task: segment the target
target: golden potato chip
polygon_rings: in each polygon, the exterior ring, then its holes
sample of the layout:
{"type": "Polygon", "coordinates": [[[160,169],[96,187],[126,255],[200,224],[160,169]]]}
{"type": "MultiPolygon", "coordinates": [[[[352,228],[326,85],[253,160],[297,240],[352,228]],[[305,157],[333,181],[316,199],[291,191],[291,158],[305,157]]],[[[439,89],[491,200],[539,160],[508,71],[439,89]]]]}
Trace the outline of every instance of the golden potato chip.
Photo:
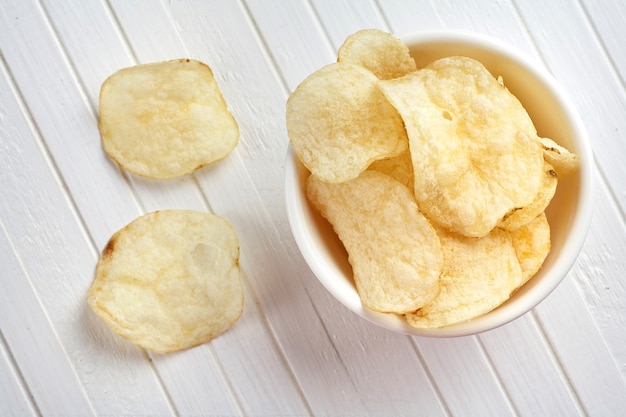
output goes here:
{"type": "Polygon", "coordinates": [[[408,73],[417,69],[414,61],[407,46],[398,38],[387,32],[375,29],[366,29],[357,32],[347,37],[338,51],[338,62],[344,62],[362,66],[373,72],[379,79],[390,79],[400,77],[408,73]]]}
{"type": "Polygon", "coordinates": [[[238,265],[239,247],[237,235],[229,223],[216,215],[184,210],[165,210],[151,213],[138,218],[114,234],[103,251],[96,268],[96,275],[87,295],[88,303],[95,313],[117,333],[144,348],[160,353],[166,353],[188,348],[207,342],[230,328],[239,318],[243,309],[243,289],[238,265]]]}
{"type": "Polygon", "coordinates": [[[559,179],[563,179],[570,175],[573,172],[578,169],[579,164],[579,160],[578,156],[557,143],[553,140],[549,138],[539,138],[542,147],[545,160],[552,165],[559,179]]]}
{"type": "Polygon", "coordinates": [[[545,214],[541,213],[532,221],[523,227],[515,231],[509,232],[522,270],[522,284],[525,283],[537,273],[543,264],[551,248],[551,244],[550,227],[545,214]]]}
{"type": "Polygon", "coordinates": [[[407,130],[415,177],[415,196],[421,209],[430,220],[462,235],[478,237],[487,235],[510,210],[529,205],[537,194],[541,183],[543,160],[541,148],[537,144],[537,134],[532,122],[521,103],[479,62],[465,57],[451,57],[438,60],[424,68],[397,79],[379,81],[379,87],[402,116],[407,130]]]}
{"type": "Polygon", "coordinates": [[[546,209],[555,194],[558,182],[557,175],[553,168],[548,162],[544,162],[543,179],[541,187],[535,199],[528,205],[522,208],[517,209],[505,217],[505,219],[500,223],[499,227],[511,231],[517,230],[521,227],[526,225],[532,221],[546,209]]]}
{"type": "Polygon", "coordinates": [[[203,63],[188,59],[138,65],[120,70],[106,79],[101,88],[99,110],[99,128],[104,149],[109,156],[123,168],[135,174],[153,178],[170,178],[190,173],[202,167],[225,157],[235,148],[239,139],[238,125],[228,109],[211,69],[203,63]]]}
{"type": "Polygon", "coordinates": [[[440,239],[443,256],[443,271],[441,277],[441,290],[438,296],[430,303],[416,311],[405,315],[407,322],[417,328],[432,328],[443,327],[475,318],[492,310],[507,300],[510,296],[522,283],[522,271],[509,232],[496,228],[489,234],[481,238],[467,237],[448,231],[442,228],[437,228],[437,233],[440,239]]]}
{"type": "Polygon", "coordinates": [[[387,175],[398,181],[412,190],[414,182],[413,167],[409,150],[408,149],[400,155],[394,157],[382,159],[373,162],[368,168],[368,169],[377,171],[387,175]]]}
{"type": "Polygon", "coordinates": [[[308,178],[306,192],[309,200],[331,224],[347,250],[357,290],[364,305],[373,310],[383,312],[402,313],[416,309],[432,300],[439,291],[439,277],[442,266],[442,256],[438,238],[433,228],[420,212],[409,189],[391,178],[381,173],[368,170],[355,179],[341,183],[327,183],[312,175],[308,178]]]}
{"type": "Polygon", "coordinates": [[[290,96],[287,102],[286,121],[289,138],[296,154],[303,164],[315,175],[328,182],[340,182],[355,178],[375,160],[398,155],[408,147],[408,143],[403,123],[398,113],[385,98],[376,87],[377,77],[369,71],[360,66],[342,63],[333,63],[315,72],[302,82],[290,96]]]}

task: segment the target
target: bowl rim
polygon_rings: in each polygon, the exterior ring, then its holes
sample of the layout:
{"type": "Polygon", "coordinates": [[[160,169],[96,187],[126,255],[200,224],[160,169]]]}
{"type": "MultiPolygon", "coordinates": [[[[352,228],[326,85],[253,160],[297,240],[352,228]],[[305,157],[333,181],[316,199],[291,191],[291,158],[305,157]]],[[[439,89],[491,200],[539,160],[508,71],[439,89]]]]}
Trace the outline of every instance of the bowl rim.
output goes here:
{"type": "Polygon", "coordinates": [[[417,336],[436,337],[457,337],[477,334],[500,327],[518,318],[536,307],[562,282],[574,264],[585,242],[591,222],[592,213],[593,153],[584,125],[572,102],[558,82],[538,60],[534,60],[515,48],[501,40],[482,34],[460,30],[439,29],[416,32],[399,37],[409,47],[419,44],[443,42],[447,43],[454,42],[499,54],[521,66],[546,87],[559,104],[572,128],[579,154],[586,155],[581,160],[579,171],[579,186],[574,217],[571,224],[569,235],[561,250],[566,256],[557,257],[548,275],[544,275],[540,281],[534,285],[533,291],[524,294],[513,303],[506,303],[492,311],[499,310],[499,314],[486,314],[475,319],[441,328],[429,329],[420,329],[410,326],[399,316],[375,312],[363,306],[359,298],[345,298],[346,291],[357,292],[336,265],[329,265],[321,256],[311,236],[304,236],[296,230],[307,230],[304,212],[298,208],[308,204],[298,187],[301,170],[305,169],[295,154],[291,144],[288,145],[285,172],[285,194],[288,220],[296,243],[308,266],[318,280],[339,302],[358,315],[379,326],[398,333],[417,336]]]}

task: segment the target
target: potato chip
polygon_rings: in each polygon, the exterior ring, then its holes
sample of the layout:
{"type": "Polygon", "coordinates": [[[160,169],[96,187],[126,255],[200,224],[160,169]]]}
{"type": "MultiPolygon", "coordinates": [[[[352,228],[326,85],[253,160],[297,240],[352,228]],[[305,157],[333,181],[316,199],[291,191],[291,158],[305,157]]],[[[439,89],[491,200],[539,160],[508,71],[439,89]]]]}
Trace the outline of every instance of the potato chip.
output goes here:
{"type": "Polygon", "coordinates": [[[443,327],[475,318],[492,310],[507,300],[510,296],[522,283],[522,271],[509,233],[497,228],[483,238],[466,237],[437,227],[437,233],[440,239],[443,256],[443,271],[441,277],[441,290],[438,296],[430,303],[416,311],[405,315],[407,322],[412,326],[418,328],[432,328],[443,327]]]}
{"type": "Polygon", "coordinates": [[[357,290],[364,305],[373,310],[383,312],[402,313],[416,309],[432,300],[439,291],[439,277],[442,266],[442,256],[439,241],[433,228],[420,212],[409,189],[391,178],[381,173],[368,170],[355,179],[341,183],[327,183],[312,175],[308,178],[306,192],[309,200],[331,224],[347,250],[357,290]]]}
{"type": "Polygon", "coordinates": [[[355,178],[375,160],[398,155],[409,146],[402,120],[397,112],[376,87],[377,77],[369,71],[359,66],[342,63],[333,63],[315,72],[302,82],[290,96],[287,102],[286,122],[289,137],[295,153],[304,165],[315,175],[328,182],[340,182],[355,178]]]}
{"type": "Polygon", "coordinates": [[[109,77],[101,86],[99,110],[99,128],[104,149],[109,156],[127,171],[150,178],[170,178],[187,174],[227,156],[237,145],[239,138],[238,125],[228,109],[211,69],[202,63],[189,58],[134,66],[120,70],[109,77]]]}
{"type": "Polygon", "coordinates": [[[396,157],[381,159],[373,162],[368,168],[368,169],[377,171],[387,175],[398,181],[412,190],[413,189],[414,179],[411,157],[409,150],[408,149],[404,152],[396,157]]]}
{"type": "Polygon", "coordinates": [[[239,318],[243,309],[243,290],[238,263],[239,247],[237,235],[229,223],[216,215],[184,210],[165,210],[151,213],[138,218],[114,234],[103,251],[96,268],[96,275],[87,295],[88,303],[95,313],[117,333],[144,348],[160,353],[167,353],[192,347],[209,341],[230,328],[239,318]]]}
{"type": "Polygon", "coordinates": [[[543,174],[543,160],[541,148],[537,144],[537,134],[532,122],[521,103],[479,62],[465,57],[448,57],[436,61],[424,68],[397,79],[379,81],[379,87],[402,116],[407,129],[415,177],[414,192],[420,208],[430,220],[462,235],[478,237],[487,235],[512,209],[526,206],[532,202],[539,190],[543,174]]]}
{"type": "Polygon", "coordinates": [[[538,272],[550,251],[551,245],[550,227],[545,214],[541,213],[532,221],[523,227],[510,233],[512,240],[522,271],[522,284],[524,284],[538,272]]]}
{"type": "Polygon", "coordinates": [[[373,72],[379,79],[390,79],[400,77],[417,69],[414,59],[413,59],[407,46],[398,38],[387,32],[375,29],[366,29],[357,32],[347,37],[338,51],[338,62],[344,62],[362,66],[373,72]]]}
{"type": "Polygon", "coordinates": [[[573,172],[578,169],[580,163],[578,156],[557,143],[553,140],[549,138],[539,138],[542,147],[545,160],[552,165],[559,179],[563,179],[570,175],[573,172]]]}
{"type": "Polygon", "coordinates": [[[500,223],[499,227],[511,231],[517,230],[521,227],[526,225],[532,221],[546,209],[555,194],[558,182],[557,175],[550,163],[544,162],[543,179],[541,187],[533,202],[526,206],[515,210],[505,217],[505,219],[500,223]]]}

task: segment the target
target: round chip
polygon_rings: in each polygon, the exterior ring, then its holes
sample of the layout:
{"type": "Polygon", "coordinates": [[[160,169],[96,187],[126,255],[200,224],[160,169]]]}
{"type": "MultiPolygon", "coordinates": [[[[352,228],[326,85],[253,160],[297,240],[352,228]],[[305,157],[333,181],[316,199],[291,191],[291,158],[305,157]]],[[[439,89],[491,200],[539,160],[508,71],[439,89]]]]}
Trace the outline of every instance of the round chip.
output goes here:
{"type": "Polygon", "coordinates": [[[432,302],[418,310],[405,316],[408,323],[417,328],[438,328],[469,320],[489,312],[507,300],[510,296],[522,283],[522,271],[509,232],[497,228],[485,237],[479,238],[466,237],[437,227],[437,233],[440,239],[444,262],[441,278],[441,292],[432,302]]]}
{"type": "Polygon", "coordinates": [[[398,79],[379,81],[379,87],[402,116],[407,129],[415,177],[415,196],[421,209],[430,220],[462,235],[478,237],[485,236],[512,210],[530,204],[537,194],[542,180],[543,156],[532,121],[519,101],[478,61],[464,57],[450,57],[437,60],[424,68],[398,79]]]}
{"type": "Polygon", "coordinates": [[[120,335],[142,347],[158,353],[167,353],[192,347],[209,341],[230,328],[239,318],[243,310],[243,290],[238,263],[239,247],[236,233],[227,221],[213,214],[182,210],[165,210],[151,213],[138,218],[114,234],[103,251],[96,268],[96,275],[87,295],[88,303],[95,313],[120,335]]]}
{"type": "Polygon", "coordinates": [[[431,301],[439,291],[439,277],[442,267],[442,256],[438,238],[432,226],[420,212],[409,188],[381,173],[368,170],[355,179],[341,183],[326,183],[311,174],[306,187],[307,198],[331,224],[348,252],[348,260],[352,266],[355,285],[363,304],[372,310],[388,313],[403,313],[414,310],[431,301]]]}
{"type": "Polygon", "coordinates": [[[407,46],[398,38],[387,32],[376,29],[365,29],[357,32],[347,37],[338,51],[338,62],[344,62],[359,65],[371,71],[380,79],[390,79],[400,77],[408,73],[417,69],[414,59],[413,59],[407,46]]]}
{"type": "Polygon", "coordinates": [[[360,66],[343,63],[334,63],[320,69],[303,81],[290,96],[287,102],[286,117],[287,130],[294,151],[303,164],[315,175],[327,182],[340,182],[355,178],[375,160],[398,155],[409,147],[404,126],[399,114],[376,87],[378,79],[374,74],[360,66]]]}
{"type": "Polygon", "coordinates": [[[99,109],[99,128],[104,149],[109,156],[127,171],[151,178],[170,178],[188,174],[202,167],[225,157],[235,148],[239,139],[238,125],[228,109],[211,69],[202,63],[189,58],[134,66],[120,70],[107,78],[101,87],[99,109]]]}

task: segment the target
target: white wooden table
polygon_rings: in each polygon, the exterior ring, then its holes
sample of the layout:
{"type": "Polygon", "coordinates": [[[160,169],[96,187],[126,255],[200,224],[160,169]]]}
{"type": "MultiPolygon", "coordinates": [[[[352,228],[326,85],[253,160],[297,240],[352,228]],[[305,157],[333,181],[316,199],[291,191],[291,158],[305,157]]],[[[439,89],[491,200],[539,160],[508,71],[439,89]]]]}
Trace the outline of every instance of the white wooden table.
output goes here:
{"type": "Polygon", "coordinates": [[[626,7],[622,0],[536,1],[314,0],[302,1],[2,0],[0,8],[0,416],[134,416],[467,416],[626,416],[626,7]],[[284,199],[284,168],[288,141],[284,121],[286,97],[310,73],[335,59],[337,49],[348,34],[370,26],[399,34],[444,27],[470,30],[498,37],[523,51],[548,68],[570,94],[588,130],[596,158],[594,215],[583,253],[562,284],[535,310],[510,324],[478,336],[450,339],[430,339],[398,335],[366,323],[337,302],[316,280],[298,252],[287,221],[284,199]],[[141,350],[108,329],[88,308],[85,297],[100,252],[113,232],[145,212],[166,208],[183,208],[212,211],[228,219],[239,233],[246,300],[244,315],[232,329],[210,343],[176,354],[158,355],[141,350]],[[241,142],[229,158],[188,177],[170,181],[152,181],[122,172],[103,153],[97,128],[98,96],[102,81],[116,70],[130,65],[182,57],[195,58],[210,64],[241,130],[241,142]]]}

